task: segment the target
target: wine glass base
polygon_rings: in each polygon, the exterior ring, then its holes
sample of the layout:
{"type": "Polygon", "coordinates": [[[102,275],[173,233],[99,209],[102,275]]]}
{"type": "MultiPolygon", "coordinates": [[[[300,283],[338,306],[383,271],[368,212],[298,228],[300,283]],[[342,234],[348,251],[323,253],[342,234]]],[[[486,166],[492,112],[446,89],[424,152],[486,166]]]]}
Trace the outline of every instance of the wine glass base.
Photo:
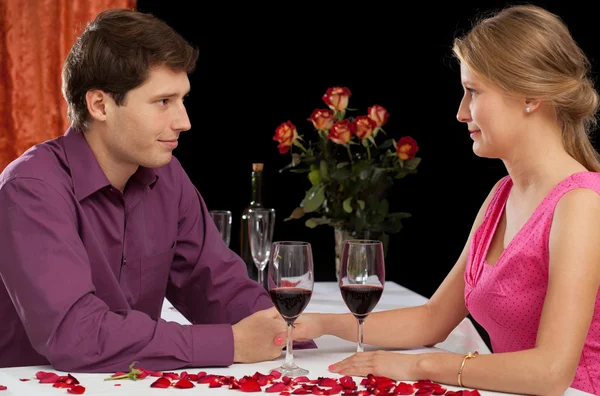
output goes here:
{"type": "Polygon", "coordinates": [[[282,374],[282,376],[295,377],[308,375],[309,374],[309,370],[302,368],[298,367],[296,364],[292,363],[291,365],[287,364],[283,364],[283,365],[274,369],[282,374]]]}

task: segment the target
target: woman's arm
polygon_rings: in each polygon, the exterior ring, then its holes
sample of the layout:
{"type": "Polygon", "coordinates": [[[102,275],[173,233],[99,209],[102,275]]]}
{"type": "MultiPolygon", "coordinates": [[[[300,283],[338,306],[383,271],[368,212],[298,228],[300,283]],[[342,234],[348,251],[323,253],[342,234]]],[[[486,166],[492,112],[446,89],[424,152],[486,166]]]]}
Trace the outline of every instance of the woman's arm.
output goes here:
{"type": "MultiPolygon", "coordinates": [[[[481,224],[490,201],[500,182],[499,180],[491,190],[481,207],[472,226],[471,230],[461,254],[453,268],[428,302],[420,306],[371,313],[364,324],[364,343],[383,347],[396,348],[409,348],[427,345],[432,345],[444,341],[450,333],[468,314],[464,301],[464,275],[469,249],[473,235],[481,224]]],[[[346,340],[357,341],[356,320],[352,314],[304,314],[296,321],[294,335],[300,339],[313,339],[325,334],[333,335],[346,340]]]]}
{"type": "MultiPolygon", "coordinates": [[[[552,395],[562,395],[572,382],[579,362],[594,310],[600,281],[600,198],[597,193],[588,189],[578,189],[565,194],[555,209],[549,245],[550,259],[548,288],[541,317],[536,346],[532,349],[509,353],[487,354],[466,361],[462,375],[462,384],[467,387],[523,394],[552,395]]],[[[363,375],[367,372],[404,380],[426,378],[438,382],[456,385],[458,371],[464,355],[445,353],[435,353],[419,355],[410,355],[387,352],[376,352],[355,355],[335,365],[334,371],[350,375],[363,375]]]]}

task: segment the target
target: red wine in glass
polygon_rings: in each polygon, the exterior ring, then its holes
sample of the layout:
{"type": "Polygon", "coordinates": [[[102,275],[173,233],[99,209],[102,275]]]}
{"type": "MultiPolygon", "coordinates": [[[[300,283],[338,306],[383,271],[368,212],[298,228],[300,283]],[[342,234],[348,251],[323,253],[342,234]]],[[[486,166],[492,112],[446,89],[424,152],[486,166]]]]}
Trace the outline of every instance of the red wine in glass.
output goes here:
{"type": "Polygon", "coordinates": [[[383,292],[383,287],[379,286],[364,284],[357,284],[355,285],[344,285],[340,287],[342,297],[351,312],[357,319],[365,317],[369,314],[378,303],[383,292]]]}
{"type": "Polygon", "coordinates": [[[283,318],[287,322],[292,322],[304,311],[310,300],[312,294],[311,290],[292,287],[277,287],[270,290],[271,299],[283,318]]]}
{"type": "Polygon", "coordinates": [[[385,267],[383,242],[374,240],[346,240],[343,245],[340,265],[339,284],[341,295],[347,306],[358,321],[357,352],[363,352],[363,325],[367,317],[376,306],[383,294],[385,279],[385,267]]]}
{"type": "Polygon", "coordinates": [[[293,339],[292,334],[294,322],[304,310],[310,301],[313,289],[314,281],[312,249],[310,243],[305,242],[283,241],[273,243],[267,271],[268,289],[274,305],[282,317],[287,323],[287,341],[285,363],[275,369],[285,376],[292,377],[307,375],[309,371],[296,365],[293,355],[293,339]]]}

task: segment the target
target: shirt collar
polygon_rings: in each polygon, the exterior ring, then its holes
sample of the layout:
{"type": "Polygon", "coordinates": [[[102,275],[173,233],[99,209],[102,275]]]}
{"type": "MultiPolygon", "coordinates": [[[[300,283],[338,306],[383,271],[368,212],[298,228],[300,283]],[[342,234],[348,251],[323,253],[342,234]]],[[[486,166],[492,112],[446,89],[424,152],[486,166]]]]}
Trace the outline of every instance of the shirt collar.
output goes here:
{"type": "MultiPolygon", "coordinates": [[[[86,139],[81,132],[69,127],[64,138],[64,146],[68,164],[73,182],[74,192],[76,197],[80,201],[99,190],[111,184],[103,171],[86,139]]],[[[159,176],[154,169],[142,167],[140,166],[131,178],[143,186],[153,188],[159,176]]]]}

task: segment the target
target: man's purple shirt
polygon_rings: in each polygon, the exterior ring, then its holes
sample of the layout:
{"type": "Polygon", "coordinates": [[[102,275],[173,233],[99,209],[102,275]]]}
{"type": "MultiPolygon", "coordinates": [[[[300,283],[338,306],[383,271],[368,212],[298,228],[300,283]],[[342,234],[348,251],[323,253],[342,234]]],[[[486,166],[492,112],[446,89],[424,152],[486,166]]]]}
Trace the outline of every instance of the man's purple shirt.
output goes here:
{"type": "Polygon", "coordinates": [[[272,307],[272,302],[264,289],[248,277],[244,261],[226,246],[209,215],[203,199],[175,157],[167,166],[155,169],[140,167],[130,180],[123,194],[111,186],[83,135],[69,128],[65,135],[34,147],[8,166],[0,175],[0,313],[0,367],[50,364],[57,370],[87,372],[114,372],[126,369],[134,360],[143,368],[161,370],[195,367],[226,366],[233,364],[233,340],[232,325],[256,311],[272,307]],[[184,325],[160,319],[161,309],[165,296],[193,325],[184,325]]]}

